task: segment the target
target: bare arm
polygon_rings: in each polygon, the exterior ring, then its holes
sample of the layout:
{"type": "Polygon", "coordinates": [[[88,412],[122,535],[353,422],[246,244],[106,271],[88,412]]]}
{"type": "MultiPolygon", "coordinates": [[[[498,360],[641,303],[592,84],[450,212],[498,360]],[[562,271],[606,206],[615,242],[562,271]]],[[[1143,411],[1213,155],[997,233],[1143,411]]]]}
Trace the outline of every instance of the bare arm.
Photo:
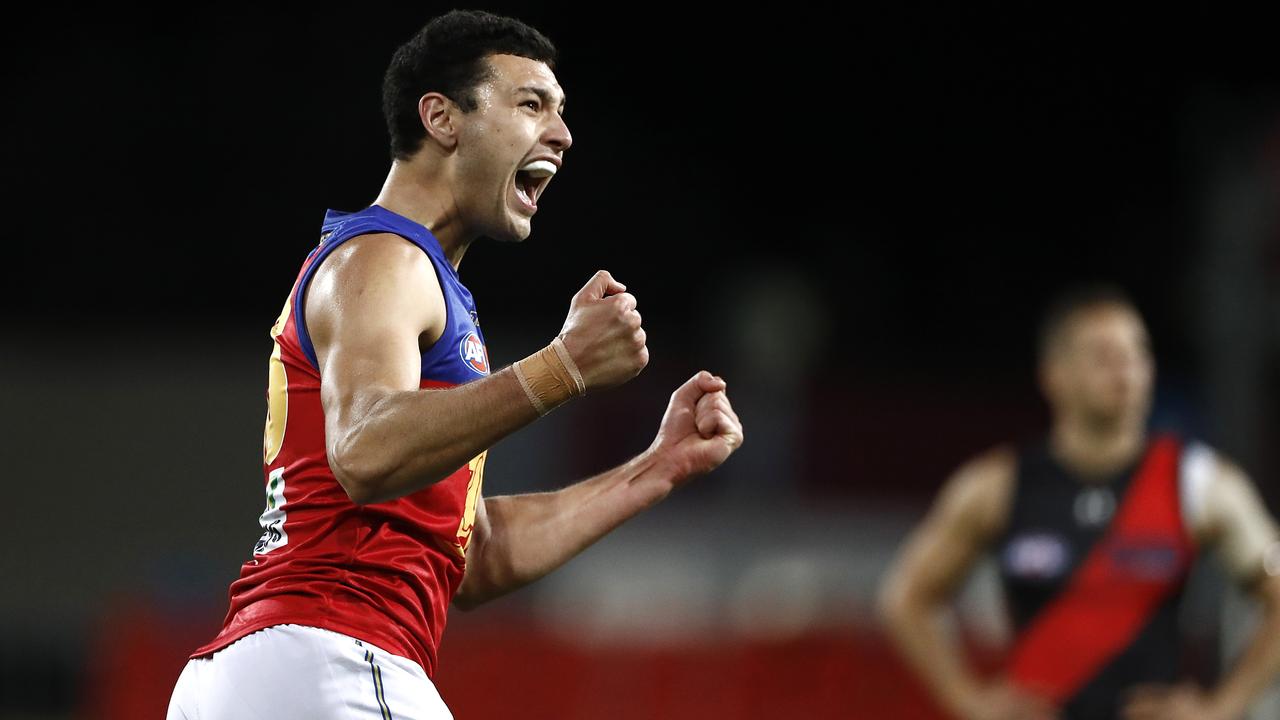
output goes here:
{"type": "Polygon", "coordinates": [[[880,588],[879,607],[890,635],[906,662],[918,673],[940,704],[957,717],[1034,717],[1037,710],[1026,706],[1032,701],[1008,696],[999,700],[1000,707],[982,707],[984,702],[995,702],[965,662],[960,649],[940,624],[939,613],[952,599],[976,561],[999,534],[1007,521],[1015,472],[1016,459],[1011,451],[1001,449],[983,455],[958,470],[949,480],[923,523],[909,536],[880,588]]]}
{"type": "Polygon", "coordinates": [[[1192,530],[1200,545],[1212,547],[1230,576],[1261,603],[1262,617],[1247,648],[1215,689],[1205,692],[1189,684],[1173,687],[1149,686],[1136,689],[1125,708],[1125,718],[1133,720],[1232,720],[1242,717],[1256,698],[1280,673],[1280,578],[1275,574],[1280,533],[1246,474],[1237,465],[1214,456],[1209,481],[1195,507],[1200,508],[1192,517],[1192,530]]]}
{"type": "Polygon", "coordinates": [[[1204,500],[1203,519],[1198,530],[1216,550],[1232,578],[1260,602],[1263,617],[1245,651],[1209,697],[1215,718],[1240,718],[1255,699],[1280,673],[1280,578],[1276,574],[1276,557],[1280,533],[1261,498],[1243,470],[1231,462],[1218,458],[1218,472],[1204,500]]]}
{"type": "MultiPolygon", "coordinates": [[[[422,347],[439,339],[446,319],[443,295],[431,260],[419,249],[393,234],[372,234],[350,239],[321,264],[304,298],[307,322],[320,367],[327,454],[332,471],[354,502],[369,503],[394,499],[435,483],[502,438],[539,417],[510,368],[452,389],[419,390],[422,347]]],[[[589,388],[617,384],[636,375],[648,359],[634,299],[606,273],[600,272],[575,296],[565,328],[565,343],[579,361],[589,388]]]]}
{"type": "Polygon", "coordinates": [[[676,487],[719,466],[743,441],[741,424],[727,399],[725,381],[702,371],[674,392],[654,443],[646,451],[621,466],[555,492],[484,498],[478,508],[463,581],[453,603],[464,611],[534,581],[557,568],[628,519],[665,498],[676,487]]]}
{"type": "Polygon", "coordinates": [[[1247,648],[1238,661],[1219,685],[1210,693],[1209,702],[1216,709],[1215,714],[1201,717],[1213,717],[1227,719],[1240,718],[1253,702],[1280,672],[1280,577],[1273,575],[1265,575],[1255,578],[1249,590],[1261,605],[1262,617],[1247,648]]]}

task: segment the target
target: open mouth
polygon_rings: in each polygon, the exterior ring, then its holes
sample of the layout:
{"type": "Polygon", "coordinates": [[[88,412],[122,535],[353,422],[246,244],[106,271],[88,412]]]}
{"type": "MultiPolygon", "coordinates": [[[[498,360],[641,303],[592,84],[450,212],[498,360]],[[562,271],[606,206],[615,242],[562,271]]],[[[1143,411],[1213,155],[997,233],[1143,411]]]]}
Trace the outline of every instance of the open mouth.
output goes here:
{"type": "Polygon", "coordinates": [[[517,196],[529,207],[536,210],[538,199],[558,169],[553,162],[545,160],[535,160],[525,165],[517,171],[515,179],[515,188],[517,196]]]}

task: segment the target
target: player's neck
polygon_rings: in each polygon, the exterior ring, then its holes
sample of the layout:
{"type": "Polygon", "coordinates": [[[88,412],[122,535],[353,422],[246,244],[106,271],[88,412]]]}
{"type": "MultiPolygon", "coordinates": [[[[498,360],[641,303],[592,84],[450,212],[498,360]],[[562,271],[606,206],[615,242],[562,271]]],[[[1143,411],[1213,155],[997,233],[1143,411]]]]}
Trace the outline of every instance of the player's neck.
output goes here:
{"type": "Polygon", "coordinates": [[[1104,479],[1122,470],[1136,460],[1143,450],[1145,443],[1145,431],[1141,423],[1122,422],[1106,426],[1095,426],[1079,420],[1072,421],[1063,419],[1055,424],[1050,437],[1051,451],[1058,460],[1084,479],[1104,479]]]}
{"type": "Polygon", "coordinates": [[[460,221],[460,217],[449,190],[449,183],[442,178],[411,167],[397,160],[393,165],[374,204],[401,215],[426,227],[440,244],[447,259],[457,269],[473,238],[468,230],[460,221]]]}

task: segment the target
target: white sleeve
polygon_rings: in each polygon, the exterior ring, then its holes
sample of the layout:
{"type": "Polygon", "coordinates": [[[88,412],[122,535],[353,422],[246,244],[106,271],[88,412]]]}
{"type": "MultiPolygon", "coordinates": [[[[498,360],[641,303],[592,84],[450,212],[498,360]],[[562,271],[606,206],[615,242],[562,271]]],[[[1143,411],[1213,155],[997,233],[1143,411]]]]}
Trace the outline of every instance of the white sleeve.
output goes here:
{"type": "Polygon", "coordinates": [[[1200,536],[1206,527],[1206,500],[1217,471],[1217,458],[1212,448],[1201,442],[1194,441],[1187,444],[1183,449],[1179,467],[1179,494],[1183,517],[1187,528],[1193,535],[1200,536]]]}
{"type": "Polygon", "coordinates": [[[1251,581],[1263,573],[1274,575],[1280,573],[1280,531],[1262,499],[1244,472],[1203,444],[1193,443],[1185,447],[1179,474],[1181,503],[1188,528],[1196,537],[1208,540],[1232,577],[1242,581],[1251,581]]]}

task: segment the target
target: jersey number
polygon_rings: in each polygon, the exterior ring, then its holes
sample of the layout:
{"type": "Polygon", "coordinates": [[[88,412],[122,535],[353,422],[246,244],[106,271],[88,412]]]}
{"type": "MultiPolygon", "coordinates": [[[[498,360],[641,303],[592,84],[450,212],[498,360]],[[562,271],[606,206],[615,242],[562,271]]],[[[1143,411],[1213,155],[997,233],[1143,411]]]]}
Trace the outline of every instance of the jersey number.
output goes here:
{"type": "Polygon", "coordinates": [[[282,350],[278,337],[283,331],[290,314],[292,294],[286,301],[279,317],[271,329],[273,348],[269,361],[269,377],[267,397],[268,405],[264,435],[264,462],[268,465],[275,460],[281,449],[285,433],[288,407],[288,384],[286,372],[282,357],[282,350]]]}
{"type": "MultiPolygon", "coordinates": [[[[274,346],[269,360],[268,403],[264,434],[264,462],[268,465],[273,462],[281,450],[286,426],[288,401],[287,392],[287,377],[281,354],[282,350],[278,338],[283,331],[291,310],[291,294],[271,331],[274,346]]],[[[288,538],[285,528],[284,468],[277,468],[269,473],[266,488],[266,507],[260,518],[263,533],[254,548],[254,555],[263,554],[287,544],[288,538]]]]}
{"type": "Polygon", "coordinates": [[[485,461],[487,456],[487,449],[469,462],[468,466],[470,473],[463,515],[458,529],[454,549],[464,558],[474,526],[477,505],[482,491],[483,478],[485,461]]]}
{"type": "Polygon", "coordinates": [[[254,555],[265,554],[288,543],[288,536],[285,528],[286,514],[284,508],[285,502],[284,489],[285,491],[284,468],[278,468],[269,474],[266,490],[266,508],[259,519],[264,531],[254,548],[254,555]]]}

